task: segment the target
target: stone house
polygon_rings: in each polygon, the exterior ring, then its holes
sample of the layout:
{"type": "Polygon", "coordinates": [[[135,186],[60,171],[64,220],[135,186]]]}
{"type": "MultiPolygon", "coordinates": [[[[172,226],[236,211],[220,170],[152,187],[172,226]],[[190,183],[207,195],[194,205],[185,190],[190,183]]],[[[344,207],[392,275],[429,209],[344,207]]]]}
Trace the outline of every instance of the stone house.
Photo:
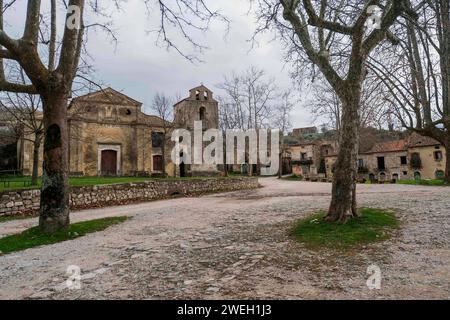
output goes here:
{"type": "Polygon", "coordinates": [[[406,179],[410,179],[410,171],[408,163],[408,153],[407,142],[404,138],[399,140],[376,143],[368,152],[358,154],[358,176],[360,180],[380,181],[381,182],[395,180],[406,179]]]}
{"type": "MultiPolygon", "coordinates": [[[[445,148],[438,142],[431,138],[422,136],[416,133],[412,133],[407,138],[392,141],[376,143],[369,151],[359,154],[358,159],[358,179],[361,181],[380,181],[378,182],[419,179],[434,179],[444,177],[446,158],[445,148]]],[[[337,158],[337,154],[329,154],[325,158],[327,173],[327,177],[332,177],[333,166],[337,158]]]]}
{"type": "MultiPolygon", "coordinates": [[[[70,175],[87,176],[118,176],[141,175],[145,176],[161,174],[163,170],[163,144],[164,122],[160,117],[146,114],[142,111],[142,103],[135,100],[111,88],[102,90],[78,97],[72,100],[68,108],[69,152],[70,175]]],[[[204,121],[204,129],[218,128],[218,103],[212,97],[212,92],[204,86],[191,89],[189,97],[174,105],[174,123],[165,122],[166,127],[193,130],[194,119],[204,121]]],[[[166,172],[169,176],[182,175],[200,175],[201,173],[218,174],[217,168],[207,168],[200,166],[194,169],[183,165],[175,166],[171,159],[171,143],[166,143],[166,172]]],[[[26,175],[31,175],[33,147],[31,143],[25,139],[20,139],[24,146],[20,156],[23,160],[21,170],[26,175]]],[[[43,159],[41,147],[40,159],[43,159]]],[[[42,168],[39,168],[39,174],[42,174],[42,168]]]]}
{"type": "Polygon", "coordinates": [[[412,163],[411,166],[410,178],[434,179],[438,178],[442,178],[445,176],[446,156],[446,150],[439,142],[429,137],[425,137],[414,133],[409,137],[408,144],[408,158],[413,159],[418,157],[420,163],[416,164],[412,163]]]}
{"type": "Polygon", "coordinates": [[[295,145],[290,145],[288,148],[288,152],[290,153],[292,169],[292,173],[296,175],[305,177],[314,176],[318,174],[318,164],[320,161],[320,146],[318,142],[314,141],[302,142],[295,145]]]}

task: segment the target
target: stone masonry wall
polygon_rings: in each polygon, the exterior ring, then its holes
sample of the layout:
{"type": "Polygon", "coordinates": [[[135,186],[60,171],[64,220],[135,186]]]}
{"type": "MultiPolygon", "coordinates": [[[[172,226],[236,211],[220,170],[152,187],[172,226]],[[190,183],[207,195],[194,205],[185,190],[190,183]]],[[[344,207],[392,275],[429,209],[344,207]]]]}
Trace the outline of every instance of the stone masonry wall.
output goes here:
{"type": "MultiPolygon", "coordinates": [[[[80,187],[71,187],[70,203],[71,209],[82,209],[109,206],[140,202],[164,199],[173,196],[185,196],[198,195],[213,192],[231,191],[258,188],[259,184],[257,178],[243,177],[239,178],[213,178],[182,180],[163,180],[121,184],[103,185],[80,187]]],[[[40,200],[40,190],[32,190],[20,190],[0,192],[0,216],[27,215],[37,214],[40,200]]]]}

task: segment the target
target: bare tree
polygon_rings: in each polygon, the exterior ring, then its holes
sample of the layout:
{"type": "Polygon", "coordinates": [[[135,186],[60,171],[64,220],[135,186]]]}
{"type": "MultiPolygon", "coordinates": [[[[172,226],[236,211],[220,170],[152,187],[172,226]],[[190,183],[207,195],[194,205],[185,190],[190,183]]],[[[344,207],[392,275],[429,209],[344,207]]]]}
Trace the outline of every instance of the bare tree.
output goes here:
{"type": "MultiPolygon", "coordinates": [[[[238,75],[234,73],[230,76],[226,76],[223,82],[218,87],[225,92],[225,96],[221,97],[222,107],[227,109],[222,109],[221,113],[222,117],[229,129],[235,129],[246,130],[253,129],[259,132],[260,129],[269,127],[274,112],[277,87],[273,78],[268,78],[264,70],[252,66],[242,74],[238,75]]],[[[257,165],[257,170],[259,173],[260,167],[259,154],[258,156],[257,165]]],[[[248,171],[249,175],[253,175],[253,168],[251,165],[248,171]]],[[[259,137],[256,145],[259,145],[259,137]]]]}
{"type": "MultiPolygon", "coordinates": [[[[394,125],[391,117],[390,119],[391,106],[386,100],[385,92],[380,84],[373,75],[369,75],[366,79],[363,85],[361,99],[361,104],[359,114],[360,128],[373,127],[381,129],[387,126],[392,130],[394,125]]],[[[327,82],[320,81],[314,84],[312,97],[309,102],[308,107],[313,115],[315,121],[321,119],[325,121],[325,125],[332,128],[339,133],[341,126],[342,104],[338,96],[333,89],[327,82]]]]}
{"type": "Polygon", "coordinates": [[[397,30],[397,37],[401,40],[399,48],[381,52],[371,60],[369,66],[372,72],[377,75],[384,86],[386,91],[386,101],[390,103],[396,116],[405,128],[423,135],[431,137],[438,141],[446,148],[447,158],[445,177],[446,182],[450,182],[450,29],[450,5],[448,0],[440,0],[436,1],[415,1],[414,10],[418,12],[418,19],[413,20],[409,19],[402,23],[397,30]]]}
{"type": "MultiPolygon", "coordinates": [[[[67,229],[69,225],[68,148],[67,107],[83,50],[87,31],[92,28],[100,28],[113,35],[110,26],[96,21],[89,22],[87,17],[102,16],[104,8],[100,1],[70,0],[50,1],[50,21],[44,21],[41,6],[41,0],[28,0],[24,28],[22,38],[14,39],[4,29],[4,15],[16,2],[0,0],[0,91],[40,95],[43,106],[43,119],[45,136],[44,149],[43,183],[42,182],[39,226],[43,232],[52,233],[62,229],[67,229]],[[21,65],[29,81],[27,84],[17,83],[8,79],[4,71],[4,60],[10,60],[21,65]],[[57,25],[57,17],[58,3],[66,13],[62,26],[63,34],[59,37],[57,25]],[[43,39],[43,29],[45,25],[50,25],[48,38],[43,39]],[[41,56],[43,44],[46,48],[47,62],[41,56]]],[[[171,47],[177,49],[167,32],[170,25],[180,31],[190,44],[200,47],[188,34],[194,30],[205,31],[212,20],[221,17],[218,13],[209,9],[204,0],[143,1],[147,6],[152,2],[159,5],[161,41],[171,47]]],[[[106,2],[110,5],[119,6],[121,1],[116,0],[106,2]]]]}
{"type": "Polygon", "coordinates": [[[284,141],[284,137],[292,127],[291,118],[291,113],[294,107],[290,97],[291,93],[287,91],[283,93],[281,98],[281,102],[276,108],[274,126],[280,130],[280,142],[279,163],[278,178],[281,178],[283,173],[283,155],[287,148],[286,144],[284,141]]]}
{"type": "Polygon", "coordinates": [[[33,145],[33,157],[31,183],[34,186],[38,184],[38,172],[40,163],[39,159],[40,149],[44,136],[43,122],[40,116],[41,106],[41,102],[38,96],[29,94],[5,93],[4,97],[0,97],[0,110],[4,112],[9,121],[10,132],[14,134],[16,139],[22,139],[30,141],[33,145]]]}
{"type": "Polygon", "coordinates": [[[157,93],[154,97],[153,102],[151,106],[151,110],[162,119],[162,131],[163,129],[162,138],[162,147],[163,169],[163,175],[166,176],[166,149],[167,145],[170,140],[169,132],[172,130],[172,126],[171,121],[172,123],[173,114],[172,110],[173,108],[172,99],[162,93],[157,93]]]}
{"type": "Polygon", "coordinates": [[[287,48],[287,59],[294,62],[296,73],[309,74],[315,79],[317,68],[338,96],[342,104],[341,127],[339,141],[339,151],[334,171],[332,194],[332,198],[326,220],[345,223],[349,219],[357,216],[356,188],[359,116],[363,84],[367,74],[366,63],[375,48],[387,39],[397,42],[390,29],[403,13],[414,14],[409,8],[409,0],[370,0],[366,1],[318,0],[255,0],[257,4],[257,13],[261,26],[255,34],[275,29],[287,48]],[[382,12],[379,16],[373,15],[374,6],[381,8],[382,12]]]}

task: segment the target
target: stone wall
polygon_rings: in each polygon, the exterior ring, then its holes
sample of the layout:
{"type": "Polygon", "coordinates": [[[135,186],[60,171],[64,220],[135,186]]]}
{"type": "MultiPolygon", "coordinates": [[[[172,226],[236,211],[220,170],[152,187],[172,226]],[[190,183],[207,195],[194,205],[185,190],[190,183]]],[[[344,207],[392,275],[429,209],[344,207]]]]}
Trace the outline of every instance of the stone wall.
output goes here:
{"type": "MultiPolygon", "coordinates": [[[[184,196],[199,195],[214,192],[231,191],[258,188],[258,178],[243,177],[238,178],[212,178],[181,180],[163,180],[133,183],[106,185],[79,187],[71,187],[70,203],[71,209],[80,209],[100,207],[132,203],[156,200],[168,198],[174,196],[184,196]]],[[[37,214],[39,208],[40,194],[40,190],[17,190],[15,191],[6,191],[0,193],[0,216],[25,215],[37,214]]]]}

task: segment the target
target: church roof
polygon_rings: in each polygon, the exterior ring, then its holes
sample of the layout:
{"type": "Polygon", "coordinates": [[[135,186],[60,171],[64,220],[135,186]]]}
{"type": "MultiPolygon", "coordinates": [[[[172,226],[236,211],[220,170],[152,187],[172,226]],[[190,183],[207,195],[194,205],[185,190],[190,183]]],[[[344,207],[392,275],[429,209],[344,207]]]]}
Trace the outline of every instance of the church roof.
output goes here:
{"type": "Polygon", "coordinates": [[[212,91],[202,84],[200,86],[193,88],[189,90],[190,92],[196,90],[201,91],[205,91],[212,92],[212,91]]]}
{"type": "Polygon", "coordinates": [[[77,102],[91,102],[113,104],[117,104],[135,106],[139,107],[142,106],[142,103],[135,100],[130,97],[115,90],[109,87],[108,88],[96,91],[73,99],[70,105],[77,102]]]}

